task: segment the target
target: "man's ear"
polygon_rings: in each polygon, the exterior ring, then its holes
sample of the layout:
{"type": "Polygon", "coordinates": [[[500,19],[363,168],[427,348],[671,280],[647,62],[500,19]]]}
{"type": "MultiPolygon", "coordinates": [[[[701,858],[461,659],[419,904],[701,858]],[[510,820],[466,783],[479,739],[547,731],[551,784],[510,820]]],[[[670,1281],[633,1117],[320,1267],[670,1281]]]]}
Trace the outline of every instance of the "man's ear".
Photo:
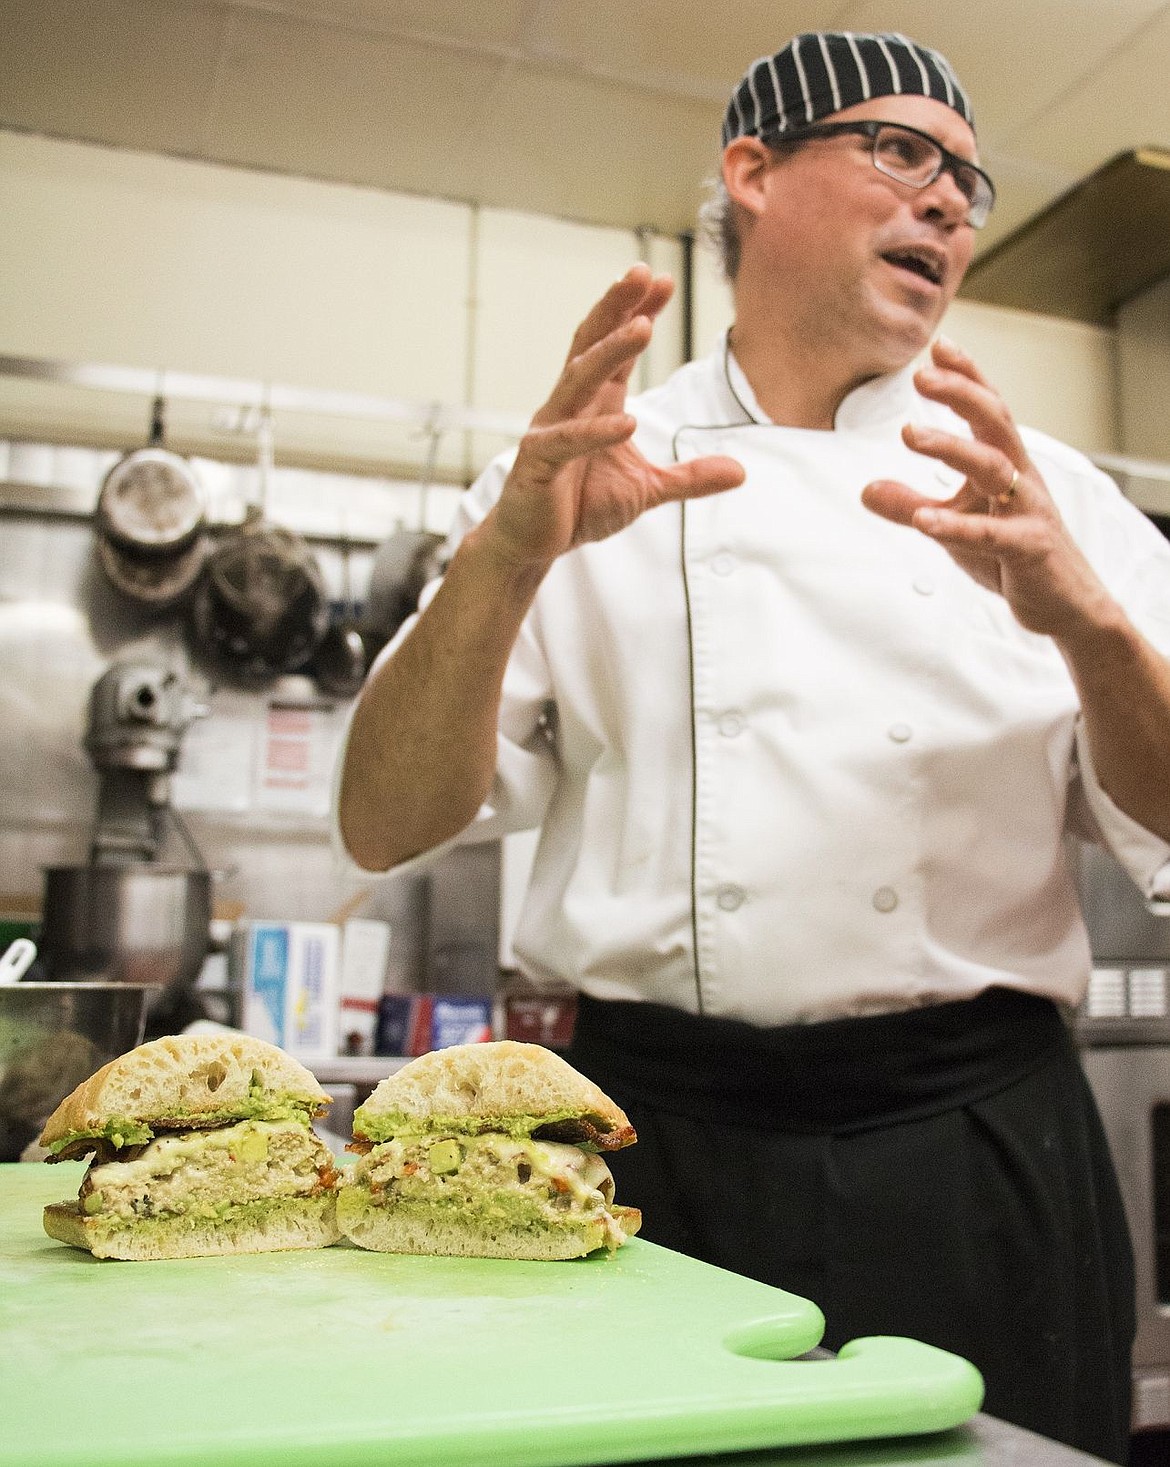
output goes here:
{"type": "Polygon", "coordinates": [[[765,204],[765,180],[773,159],[772,151],[756,137],[741,137],[733,140],[724,151],[722,165],[724,185],[729,197],[738,205],[751,214],[757,215],[763,211],[765,204]]]}

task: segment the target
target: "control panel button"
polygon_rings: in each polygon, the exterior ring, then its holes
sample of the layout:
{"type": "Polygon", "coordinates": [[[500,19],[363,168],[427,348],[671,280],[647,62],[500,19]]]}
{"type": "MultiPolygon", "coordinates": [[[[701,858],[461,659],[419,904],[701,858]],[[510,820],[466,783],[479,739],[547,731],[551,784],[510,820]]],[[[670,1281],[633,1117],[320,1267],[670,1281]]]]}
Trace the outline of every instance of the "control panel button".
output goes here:
{"type": "Polygon", "coordinates": [[[1167,1016],[1167,974],[1163,968],[1136,968],[1129,971],[1129,1015],[1134,1018],[1163,1018],[1167,1016]]]}
{"type": "Polygon", "coordinates": [[[1085,1017],[1093,1019],[1124,1018],[1127,1012],[1126,970],[1119,968],[1094,968],[1091,974],[1084,1006],[1085,1017]]]}

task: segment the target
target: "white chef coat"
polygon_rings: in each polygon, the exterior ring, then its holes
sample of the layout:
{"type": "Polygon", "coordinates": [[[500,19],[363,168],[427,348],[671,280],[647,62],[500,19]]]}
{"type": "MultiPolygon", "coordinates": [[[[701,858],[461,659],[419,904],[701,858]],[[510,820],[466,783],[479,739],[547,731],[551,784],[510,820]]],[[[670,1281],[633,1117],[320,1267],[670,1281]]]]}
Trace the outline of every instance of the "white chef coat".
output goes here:
{"type": "MultiPolygon", "coordinates": [[[[1147,893],[1170,883],[1170,848],[1118,810],[1095,781],[1071,677],[1051,640],[1022,630],[1003,600],[975,583],[929,538],[866,511],[859,493],[874,478],[897,478],[938,499],[953,494],[960,476],[903,446],[898,431],[908,419],[967,433],[961,420],[915,393],[909,370],[865,384],[842,403],[832,432],[770,425],[725,346],[634,401],[640,449],[656,462],[727,453],[745,465],[746,483],[724,494],[654,509],[613,538],[576,549],[553,565],[524,624],[504,681],[497,774],[487,802],[460,842],[541,826],[531,883],[512,944],[521,969],[535,980],[565,979],[598,998],[656,1001],[696,1012],[777,1024],[893,1009],[972,995],[996,983],[1076,1003],[1087,981],[1091,958],[1076,891],[1070,833],[1104,840],[1147,893]]],[[[1025,430],[1026,447],[1082,549],[1140,627],[1162,650],[1170,650],[1170,545],[1084,456],[1041,434],[1025,430]]],[[[463,498],[453,542],[488,513],[511,463],[503,455],[463,498]]],[[[435,860],[453,841],[396,870],[435,860]]]]}

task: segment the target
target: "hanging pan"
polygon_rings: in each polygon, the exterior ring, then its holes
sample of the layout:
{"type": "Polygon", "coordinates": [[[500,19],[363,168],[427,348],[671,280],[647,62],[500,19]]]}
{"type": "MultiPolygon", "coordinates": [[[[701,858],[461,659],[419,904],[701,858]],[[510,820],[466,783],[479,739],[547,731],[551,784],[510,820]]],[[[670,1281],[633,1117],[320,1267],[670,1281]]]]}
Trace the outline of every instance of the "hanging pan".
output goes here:
{"type": "Polygon", "coordinates": [[[430,425],[426,460],[419,486],[418,529],[412,530],[400,525],[376,550],[372,566],[363,626],[368,656],[372,658],[393,636],[406,619],[416,611],[423,587],[432,579],[442,574],[446,567],[446,535],[427,530],[427,498],[434,479],[440,433],[438,427],[430,425]]]}
{"type": "Polygon", "coordinates": [[[196,637],[203,651],[227,673],[245,684],[260,684],[305,667],[323,636],[330,618],[326,587],[316,559],[300,537],[265,518],[272,459],[271,424],[266,412],[260,423],[259,504],[250,506],[244,525],[224,539],[208,557],[194,598],[193,615],[196,637]]]}
{"type": "Polygon", "coordinates": [[[189,591],[198,577],[204,556],[205,496],[189,462],[164,447],[164,398],[154,399],[149,445],[123,455],[106,474],[99,492],[94,524],[99,562],[112,585],[126,596],[159,607],[173,605],[189,591]]]}
{"type": "Polygon", "coordinates": [[[311,672],[322,691],[334,697],[347,698],[356,696],[363,684],[369,661],[365,636],[363,632],[358,603],[354,599],[351,571],[351,549],[347,534],[343,529],[341,544],[342,570],[342,600],[314,654],[311,672]]]}

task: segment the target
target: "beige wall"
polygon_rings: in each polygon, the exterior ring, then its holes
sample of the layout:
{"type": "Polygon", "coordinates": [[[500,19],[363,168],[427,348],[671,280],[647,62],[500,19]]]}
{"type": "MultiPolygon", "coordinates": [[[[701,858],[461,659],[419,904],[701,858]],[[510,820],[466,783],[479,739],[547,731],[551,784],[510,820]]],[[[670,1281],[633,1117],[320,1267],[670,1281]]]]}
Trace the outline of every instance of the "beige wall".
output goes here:
{"type": "Polygon", "coordinates": [[[959,300],[953,304],[942,326],[945,333],[973,355],[987,379],[999,389],[1018,421],[1049,433],[1086,453],[1108,453],[1119,448],[1119,431],[1113,330],[1026,312],[959,300]]]}
{"type": "MultiPolygon", "coordinates": [[[[460,204],[172,159],[0,131],[0,353],[168,370],[392,398],[408,404],[480,407],[525,420],[549,389],[576,321],[600,289],[643,253],[676,266],[676,241],[460,204]]],[[[61,436],[72,422],[103,442],[145,434],[146,404],[135,399],[0,380],[0,435],[61,436]]],[[[404,468],[425,463],[427,443],[414,426],[285,415],[276,424],[277,447],[404,468]]],[[[212,408],[175,402],[168,417],[172,438],[213,452],[216,433],[212,408]]],[[[448,434],[441,444],[440,468],[462,474],[507,440],[448,434]]],[[[658,345],[650,369],[663,377],[677,364],[680,352],[658,345]]],[[[663,343],[681,339],[677,320],[665,324],[663,343]]]]}
{"type": "MultiPolygon", "coordinates": [[[[942,330],[974,356],[986,378],[998,388],[1020,422],[1050,433],[1089,454],[1115,451],[1120,446],[1114,356],[1114,334],[1111,330],[1041,315],[958,300],[950,307],[942,330]]],[[[712,252],[705,248],[696,252],[696,280],[695,343],[698,351],[709,350],[732,319],[731,297],[712,252]]]]}
{"type": "Polygon", "coordinates": [[[1121,405],[1120,443],[1127,453],[1138,457],[1170,462],[1170,280],[1164,280],[1126,303],[1118,313],[1117,350],[1121,405]]]}
{"type": "MultiPolygon", "coordinates": [[[[548,218],[0,131],[0,353],[190,372],[487,409],[525,420],[548,390],[578,318],[599,291],[640,255],[677,274],[682,253],[676,240],[548,218]]],[[[945,329],[974,353],[1021,419],[1093,452],[1117,448],[1112,332],[959,301],[949,314],[945,329]]],[[[70,423],[86,425],[101,442],[136,441],[147,429],[146,401],[0,380],[0,435],[60,437],[70,423]]],[[[416,429],[399,424],[314,419],[302,414],[277,420],[277,449],[407,471],[426,462],[426,442],[416,429]]],[[[709,350],[730,318],[730,297],[705,246],[695,249],[694,340],[697,352],[709,350]]],[[[168,424],[174,440],[213,453],[226,432],[209,405],[173,405],[168,424]]],[[[452,476],[470,472],[506,440],[496,435],[445,435],[439,466],[452,476]]],[[[641,382],[660,381],[681,358],[681,320],[676,302],[664,318],[641,382]]]]}

